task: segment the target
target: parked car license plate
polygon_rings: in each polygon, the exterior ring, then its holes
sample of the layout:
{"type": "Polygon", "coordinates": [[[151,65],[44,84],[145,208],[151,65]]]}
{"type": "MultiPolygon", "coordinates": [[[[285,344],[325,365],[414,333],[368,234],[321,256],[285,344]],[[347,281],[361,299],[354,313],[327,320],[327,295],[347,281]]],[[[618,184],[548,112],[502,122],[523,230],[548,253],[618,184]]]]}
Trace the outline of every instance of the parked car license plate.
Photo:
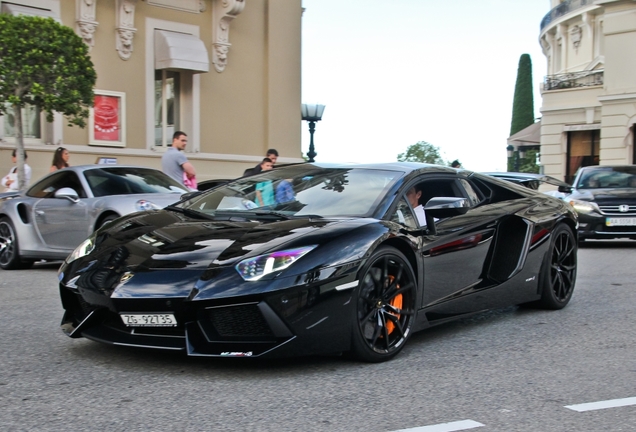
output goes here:
{"type": "Polygon", "coordinates": [[[636,218],[608,218],[610,217],[606,218],[606,226],[636,226],[636,218]]]}
{"type": "Polygon", "coordinates": [[[122,320],[125,325],[131,327],[173,327],[177,325],[177,321],[173,314],[168,314],[151,313],[147,314],[120,314],[122,320]]]}

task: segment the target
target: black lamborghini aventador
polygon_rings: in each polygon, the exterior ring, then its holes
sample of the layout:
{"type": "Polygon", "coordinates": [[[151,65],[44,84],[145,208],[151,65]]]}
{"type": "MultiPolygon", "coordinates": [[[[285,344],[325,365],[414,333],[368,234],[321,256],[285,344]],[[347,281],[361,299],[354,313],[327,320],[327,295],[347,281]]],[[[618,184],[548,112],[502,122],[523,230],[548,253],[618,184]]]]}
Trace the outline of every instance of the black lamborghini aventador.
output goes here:
{"type": "Polygon", "coordinates": [[[567,306],[574,290],[577,267],[577,218],[571,207],[559,199],[490,176],[439,166],[410,163],[392,163],[372,165],[331,165],[314,163],[287,167],[232,181],[206,192],[196,192],[166,209],[135,213],[110,222],[87,239],[67,258],[59,271],[59,285],[63,309],[62,330],[72,338],[83,337],[110,344],[180,351],[197,356],[266,357],[348,352],[365,361],[384,361],[398,354],[413,332],[484,310],[518,304],[531,304],[555,310],[567,306]]]}

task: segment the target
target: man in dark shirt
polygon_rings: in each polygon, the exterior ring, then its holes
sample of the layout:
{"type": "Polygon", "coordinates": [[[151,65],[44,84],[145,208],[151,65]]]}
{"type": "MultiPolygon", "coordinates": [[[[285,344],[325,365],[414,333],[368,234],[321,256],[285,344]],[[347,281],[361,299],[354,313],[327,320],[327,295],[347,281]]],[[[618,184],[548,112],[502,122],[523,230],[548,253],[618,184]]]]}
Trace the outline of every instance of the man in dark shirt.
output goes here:
{"type": "MultiPolygon", "coordinates": [[[[274,163],[275,164],[278,157],[278,153],[276,149],[270,149],[267,151],[266,158],[264,159],[269,159],[273,168],[274,163]]],[[[245,170],[243,176],[258,174],[259,173],[263,170],[262,167],[264,160],[261,163],[253,168],[245,170]]]]}
{"type": "Polygon", "coordinates": [[[257,174],[263,171],[271,170],[273,167],[273,163],[271,159],[269,158],[264,158],[260,164],[253,168],[245,170],[243,176],[249,176],[257,174]]]}

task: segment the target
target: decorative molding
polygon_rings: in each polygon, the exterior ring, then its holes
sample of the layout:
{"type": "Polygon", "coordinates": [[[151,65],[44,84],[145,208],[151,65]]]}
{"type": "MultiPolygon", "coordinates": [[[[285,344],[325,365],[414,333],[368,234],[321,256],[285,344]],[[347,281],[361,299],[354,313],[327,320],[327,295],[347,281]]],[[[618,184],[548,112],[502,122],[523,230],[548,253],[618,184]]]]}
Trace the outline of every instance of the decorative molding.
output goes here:
{"type": "Polygon", "coordinates": [[[127,60],[131,57],[133,50],[133,39],[137,30],[134,26],[134,16],[137,0],[117,0],[117,16],[116,21],[117,25],[116,30],[116,49],[121,59],[127,60]]]}
{"type": "Polygon", "coordinates": [[[207,8],[205,0],[200,0],[199,3],[199,12],[201,13],[205,12],[207,8]]]}
{"type": "Polygon", "coordinates": [[[76,7],[77,18],[76,19],[76,31],[82,38],[85,44],[89,47],[89,51],[94,45],[94,33],[99,23],[96,20],[96,6],[97,0],[77,0],[76,7]]]}
{"type": "Polygon", "coordinates": [[[582,37],[582,29],[579,25],[574,25],[570,30],[570,36],[575,52],[578,52],[578,49],[580,45],[582,37]]]}
{"type": "Polygon", "coordinates": [[[168,8],[183,11],[193,13],[200,13],[201,3],[205,0],[145,0],[148,4],[152,6],[168,8]]]}
{"type": "Polygon", "coordinates": [[[231,45],[229,42],[229,32],[230,24],[243,10],[245,6],[245,0],[213,0],[213,50],[212,54],[213,58],[212,62],[217,72],[223,72],[227,64],[227,55],[231,45]]]}

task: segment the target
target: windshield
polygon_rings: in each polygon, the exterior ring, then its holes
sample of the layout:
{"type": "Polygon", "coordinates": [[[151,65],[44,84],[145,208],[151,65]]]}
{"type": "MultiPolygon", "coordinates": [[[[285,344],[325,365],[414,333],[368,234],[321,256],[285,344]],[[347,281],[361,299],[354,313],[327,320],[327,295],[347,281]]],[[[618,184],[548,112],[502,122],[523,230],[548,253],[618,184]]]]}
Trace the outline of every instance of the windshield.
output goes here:
{"type": "Polygon", "coordinates": [[[185,187],[160,171],[152,169],[129,167],[113,167],[109,168],[101,168],[88,170],[84,172],[87,182],[88,182],[95,197],[126,194],[170,193],[175,193],[182,194],[189,191],[185,187]]]}
{"type": "Polygon", "coordinates": [[[356,168],[323,168],[310,165],[299,165],[266,171],[258,175],[238,179],[202,195],[198,195],[177,206],[209,215],[230,212],[252,213],[271,212],[287,216],[301,216],[308,215],[324,217],[365,217],[370,215],[396,180],[402,176],[404,172],[356,168]]]}
{"type": "Polygon", "coordinates": [[[636,166],[623,166],[619,167],[600,167],[596,169],[583,171],[577,182],[577,188],[582,189],[613,188],[636,188],[636,166]]]}

